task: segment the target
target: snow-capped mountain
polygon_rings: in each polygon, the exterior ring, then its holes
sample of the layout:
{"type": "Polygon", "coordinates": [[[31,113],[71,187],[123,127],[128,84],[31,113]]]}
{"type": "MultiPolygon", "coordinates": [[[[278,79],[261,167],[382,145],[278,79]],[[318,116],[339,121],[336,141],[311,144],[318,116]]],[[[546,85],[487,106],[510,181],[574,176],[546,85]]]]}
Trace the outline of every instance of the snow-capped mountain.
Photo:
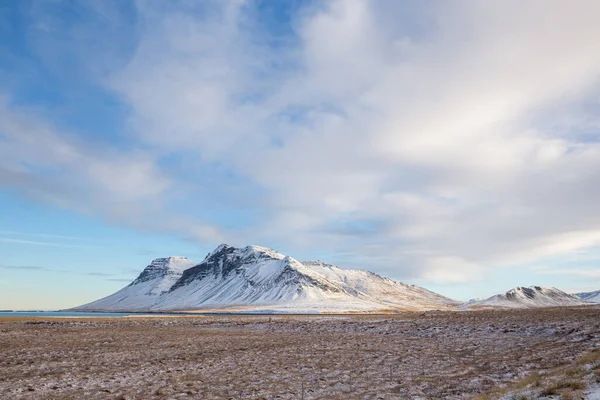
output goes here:
{"type": "Polygon", "coordinates": [[[549,307],[573,306],[591,304],[578,297],[564,292],[553,287],[535,286],[530,287],[517,287],[510,290],[503,294],[498,294],[484,300],[476,300],[463,304],[462,307],[467,308],[526,308],[549,307]]]}
{"type": "Polygon", "coordinates": [[[584,300],[590,302],[596,303],[600,303],[600,290],[597,291],[589,292],[578,293],[574,295],[584,300]]]}
{"type": "Polygon", "coordinates": [[[155,259],[148,265],[136,279],[127,286],[113,294],[101,299],[74,309],[79,311],[92,310],[107,310],[122,311],[149,310],[163,293],[168,292],[173,285],[179,280],[185,270],[193,266],[195,263],[185,257],[170,257],[155,259]]]}
{"type": "Polygon", "coordinates": [[[417,286],[400,283],[367,271],[357,270],[346,270],[317,261],[302,262],[273,250],[257,246],[238,248],[222,245],[207,255],[203,262],[194,266],[189,260],[180,258],[158,259],[146,268],[131,284],[110,296],[76,308],[81,311],[145,311],[222,310],[242,312],[289,312],[294,313],[335,312],[451,309],[457,306],[457,302],[417,286]]]}
{"type": "Polygon", "coordinates": [[[270,249],[258,246],[237,248],[222,244],[207,256],[199,265],[184,257],[158,258],[146,267],[138,277],[126,287],[109,296],[74,309],[78,311],[157,311],[207,311],[303,313],[330,312],[374,312],[412,310],[446,310],[492,308],[520,308],[574,306],[591,304],[587,301],[600,301],[600,291],[579,294],[582,298],[561,291],[555,288],[538,286],[518,287],[484,300],[474,300],[462,304],[418,286],[404,284],[364,270],[347,270],[319,261],[300,261],[270,249]]]}

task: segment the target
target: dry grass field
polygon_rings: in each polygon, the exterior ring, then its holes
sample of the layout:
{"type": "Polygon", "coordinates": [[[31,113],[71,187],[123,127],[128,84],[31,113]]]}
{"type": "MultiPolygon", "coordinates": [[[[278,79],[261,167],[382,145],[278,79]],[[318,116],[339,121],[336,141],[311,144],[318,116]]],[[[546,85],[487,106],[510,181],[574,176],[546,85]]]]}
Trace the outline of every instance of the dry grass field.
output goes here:
{"type": "Polygon", "coordinates": [[[89,319],[2,319],[0,323],[0,399],[399,399],[528,398],[532,394],[513,395],[509,393],[533,393],[529,388],[539,388],[537,398],[585,398],[600,359],[600,308],[593,307],[537,310],[408,313],[395,315],[346,316],[240,316],[89,319]],[[569,379],[567,387],[559,387],[563,374],[569,379]]]}

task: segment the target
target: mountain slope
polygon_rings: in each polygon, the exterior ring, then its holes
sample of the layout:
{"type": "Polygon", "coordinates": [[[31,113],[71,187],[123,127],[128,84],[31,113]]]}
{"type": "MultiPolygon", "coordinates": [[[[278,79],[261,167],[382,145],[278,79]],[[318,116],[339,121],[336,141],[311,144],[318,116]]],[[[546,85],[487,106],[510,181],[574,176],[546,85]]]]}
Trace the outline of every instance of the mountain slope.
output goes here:
{"type": "Polygon", "coordinates": [[[508,291],[503,294],[498,294],[487,299],[483,300],[471,301],[463,305],[464,308],[524,308],[553,307],[570,306],[585,305],[589,303],[575,296],[552,287],[535,286],[529,287],[517,287],[508,291]]]}
{"type": "Polygon", "coordinates": [[[452,308],[459,303],[417,286],[405,285],[366,271],[346,271],[335,266],[318,262],[301,262],[270,249],[257,246],[238,248],[222,245],[206,256],[203,262],[166,275],[160,271],[155,277],[153,270],[147,272],[148,268],[129,286],[108,297],[78,308],[79,310],[130,311],[222,310],[242,312],[290,312],[297,313],[399,310],[423,310],[452,308]]]}
{"type": "Polygon", "coordinates": [[[596,291],[590,292],[577,293],[575,295],[583,300],[595,303],[600,303],[600,290],[596,291]]]}
{"type": "Polygon", "coordinates": [[[388,303],[395,306],[408,307],[406,308],[415,307],[421,309],[436,309],[445,308],[442,306],[454,306],[458,302],[418,286],[404,284],[365,270],[344,270],[334,265],[324,263],[320,261],[302,261],[304,265],[319,274],[324,276],[330,281],[339,285],[349,292],[361,298],[375,300],[382,303],[388,303]]]}
{"type": "Polygon", "coordinates": [[[146,311],[152,308],[161,294],[168,292],[173,285],[179,280],[185,270],[193,266],[194,262],[184,257],[170,257],[166,258],[159,258],[152,261],[133,282],[117,292],[111,295],[88,304],[77,307],[72,310],[81,311],[146,311]]]}

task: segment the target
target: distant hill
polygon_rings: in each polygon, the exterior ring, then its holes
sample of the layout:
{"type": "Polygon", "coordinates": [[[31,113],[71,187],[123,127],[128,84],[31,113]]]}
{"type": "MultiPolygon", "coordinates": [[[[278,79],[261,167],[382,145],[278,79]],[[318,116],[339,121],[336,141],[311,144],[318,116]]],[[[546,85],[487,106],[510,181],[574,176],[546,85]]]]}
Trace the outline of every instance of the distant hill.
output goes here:
{"type": "Polygon", "coordinates": [[[530,287],[516,287],[502,294],[498,294],[483,300],[474,300],[462,305],[463,308],[525,308],[548,307],[573,306],[591,304],[574,295],[566,293],[554,287],[536,286],[530,287]]]}
{"type": "Polygon", "coordinates": [[[592,302],[595,303],[600,303],[600,290],[596,291],[590,292],[585,292],[574,294],[578,297],[586,301],[592,302]]]}

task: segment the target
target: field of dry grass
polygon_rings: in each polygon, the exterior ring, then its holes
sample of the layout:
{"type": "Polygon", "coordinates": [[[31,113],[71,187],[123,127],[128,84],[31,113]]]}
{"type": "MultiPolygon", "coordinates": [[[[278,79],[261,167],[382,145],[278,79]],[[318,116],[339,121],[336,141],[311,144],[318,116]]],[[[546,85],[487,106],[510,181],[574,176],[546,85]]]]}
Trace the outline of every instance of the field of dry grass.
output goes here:
{"type": "Polygon", "coordinates": [[[488,400],[492,399],[515,400],[551,399],[572,400],[600,400],[600,345],[592,350],[584,353],[569,364],[561,365],[551,369],[547,369],[541,372],[535,372],[506,386],[495,388],[488,392],[476,396],[476,400],[488,400]]]}
{"type": "MultiPolygon", "coordinates": [[[[520,382],[550,381],[553,371],[575,368],[600,347],[600,309],[593,307],[561,309],[427,313],[410,313],[395,315],[345,316],[231,316],[179,318],[142,318],[47,320],[3,319],[0,323],[0,399],[305,399],[433,399],[500,398],[520,382]]],[[[574,390],[584,393],[585,387],[574,390]]]]}

